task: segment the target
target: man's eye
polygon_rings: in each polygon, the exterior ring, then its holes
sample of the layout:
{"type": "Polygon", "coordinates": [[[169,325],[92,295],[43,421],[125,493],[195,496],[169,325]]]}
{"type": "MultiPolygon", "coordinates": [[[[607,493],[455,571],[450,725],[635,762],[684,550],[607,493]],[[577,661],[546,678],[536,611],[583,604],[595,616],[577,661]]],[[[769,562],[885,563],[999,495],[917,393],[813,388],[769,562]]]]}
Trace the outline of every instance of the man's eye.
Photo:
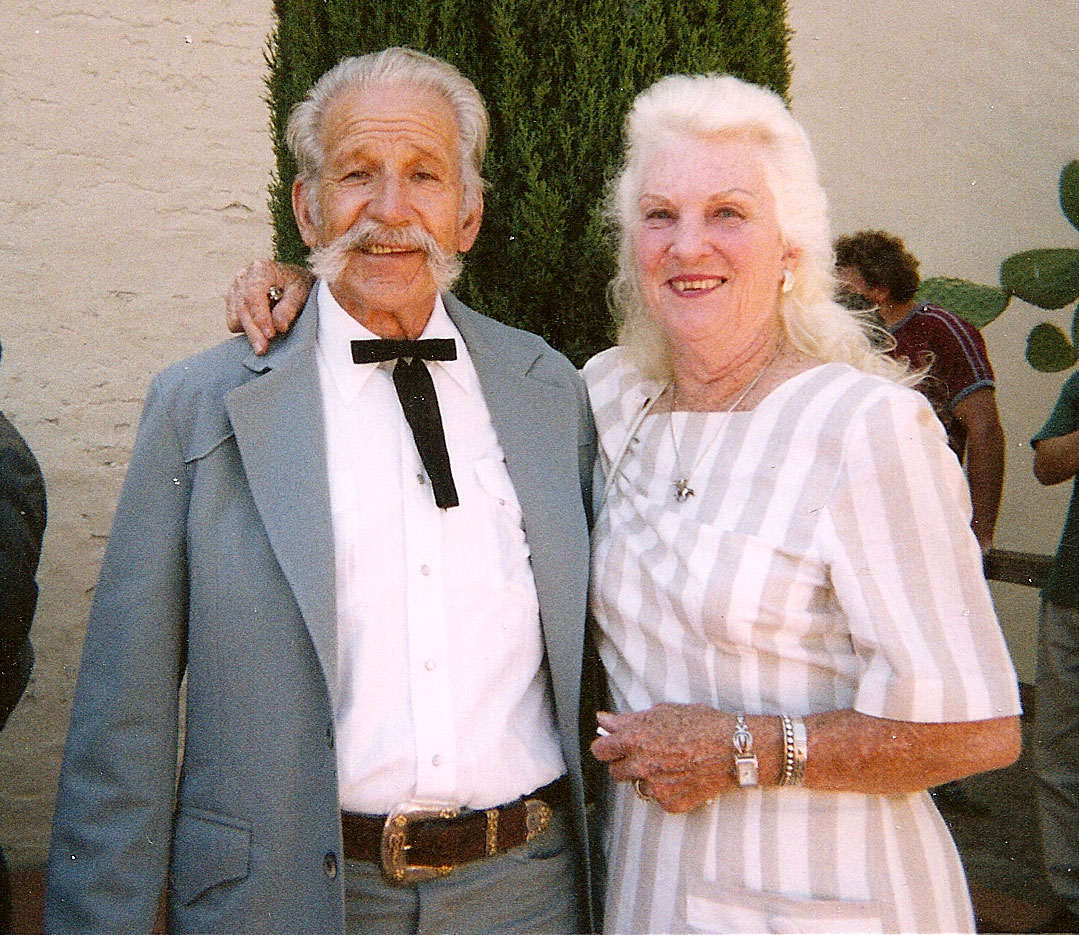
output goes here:
{"type": "Polygon", "coordinates": [[[716,209],[715,216],[724,220],[731,219],[741,219],[743,216],[742,212],[735,208],[727,206],[716,209]]]}
{"type": "Polygon", "coordinates": [[[646,221],[661,221],[673,219],[673,213],[667,209],[652,209],[647,211],[646,210],[644,217],[646,221]]]}

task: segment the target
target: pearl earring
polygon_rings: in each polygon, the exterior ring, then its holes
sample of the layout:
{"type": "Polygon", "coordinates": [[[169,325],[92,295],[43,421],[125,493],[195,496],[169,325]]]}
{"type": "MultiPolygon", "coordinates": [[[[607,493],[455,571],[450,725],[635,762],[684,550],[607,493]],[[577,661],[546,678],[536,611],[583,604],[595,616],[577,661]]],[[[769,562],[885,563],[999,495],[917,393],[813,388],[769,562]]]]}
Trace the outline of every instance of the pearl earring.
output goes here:
{"type": "Polygon", "coordinates": [[[781,287],[781,291],[784,293],[788,293],[793,290],[795,281],[793,272],[789,269],[783,269],[783,275],[781,287]]]}

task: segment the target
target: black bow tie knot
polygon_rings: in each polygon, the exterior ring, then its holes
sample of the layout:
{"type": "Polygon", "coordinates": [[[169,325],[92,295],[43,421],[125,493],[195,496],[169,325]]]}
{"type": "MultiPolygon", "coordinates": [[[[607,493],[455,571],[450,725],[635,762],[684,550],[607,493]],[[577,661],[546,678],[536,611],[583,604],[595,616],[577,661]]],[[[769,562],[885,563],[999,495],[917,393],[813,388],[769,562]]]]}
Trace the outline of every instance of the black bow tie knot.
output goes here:
{"type": "Polygon", "coordinates": [[[443,425],[433,381],[424,360],[448,361],[457,359],[455,340],[448,339],[394,340],[355,340],[350,343],[354,364],[373,363],[394,359],[393,381],[406,419],[411,429],[419,455],[432,484],[436,505],[444,509],[460,505],[452,474],[443,425]]]}
{"type": "Polygon", "coordinates": [[[399,340],[385,339],[355,340],[351,341],[352,360],[356,364],[373,363],[402,358],[438,361],[449,361],[457,359],[455,341],[451,338],[432,338],[416,340],[399,340]]]}

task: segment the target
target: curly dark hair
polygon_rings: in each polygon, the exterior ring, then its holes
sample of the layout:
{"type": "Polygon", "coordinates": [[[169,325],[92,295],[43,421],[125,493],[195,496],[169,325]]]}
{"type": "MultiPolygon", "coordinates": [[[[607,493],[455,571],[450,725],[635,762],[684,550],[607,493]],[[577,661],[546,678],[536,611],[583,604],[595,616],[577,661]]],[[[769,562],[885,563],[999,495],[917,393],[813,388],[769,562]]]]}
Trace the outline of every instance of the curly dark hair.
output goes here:
{"type": "Polygon", "coordinates": [[[857,270],[867,285],[873,288],[885,288],[891,301],[902,303],[913,298],[920,284],[919,261],[908,251],[900,238],[879,230],[865,230],[838,238],[835,243],[836,263],[837,268],[849,267],[857,270]]]}

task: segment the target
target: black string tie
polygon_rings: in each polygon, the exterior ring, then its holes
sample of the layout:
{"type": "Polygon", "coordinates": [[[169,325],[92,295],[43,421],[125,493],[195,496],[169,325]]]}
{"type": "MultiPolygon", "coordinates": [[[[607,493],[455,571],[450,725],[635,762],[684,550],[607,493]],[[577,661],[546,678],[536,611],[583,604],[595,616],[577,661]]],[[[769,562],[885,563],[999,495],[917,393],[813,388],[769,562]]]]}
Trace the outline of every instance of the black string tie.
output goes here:
{"type": "Polygon", "coordinates": [[[402,340],[351,340],[352,357],[355,364],[375,363],[397,359],[393,371],[393,379],[405,418],[409,425],[424,468],[431,480],[436,504],[439,508],[446,509],[460,505],[452,474],[443,425],[434,384],[424,360],[448,361],[457,359],[455,341],[451,338],[440,339],[402,340]]]}

